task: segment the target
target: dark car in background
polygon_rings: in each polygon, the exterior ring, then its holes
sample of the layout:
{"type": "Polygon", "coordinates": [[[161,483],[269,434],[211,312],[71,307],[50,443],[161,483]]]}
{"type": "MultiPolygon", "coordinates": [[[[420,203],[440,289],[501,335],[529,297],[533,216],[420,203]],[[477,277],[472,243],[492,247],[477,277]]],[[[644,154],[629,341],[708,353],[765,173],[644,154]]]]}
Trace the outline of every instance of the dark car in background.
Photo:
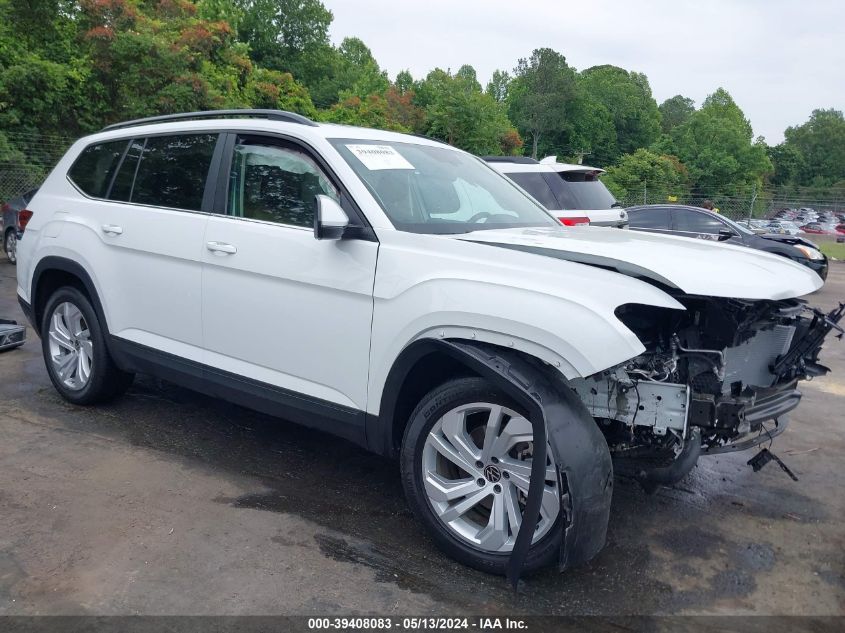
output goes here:
{"type": "Polygon", "coordinates": [[[666,204],[628,207],[629,225],[630,230],[664,233],[685,237],[726,242],[768,252],[786,257],[810,268],[818,273],[822,279],[826,279],[828,271],[828,260],[815,244],[803,238],[786,234],[769,234],[759,235],[729,219],[719,214],[698,207],[666,204]]]}
{"type": "Polygon", "coordinates": [[[9,200],[0,207],[0,219],[2,222],[3,249],[8,259],[12,264],[16,264],[17,241],[21,227],[20,224],[20,211],[24,210],[39,188],[35,188],[9,200]]]}

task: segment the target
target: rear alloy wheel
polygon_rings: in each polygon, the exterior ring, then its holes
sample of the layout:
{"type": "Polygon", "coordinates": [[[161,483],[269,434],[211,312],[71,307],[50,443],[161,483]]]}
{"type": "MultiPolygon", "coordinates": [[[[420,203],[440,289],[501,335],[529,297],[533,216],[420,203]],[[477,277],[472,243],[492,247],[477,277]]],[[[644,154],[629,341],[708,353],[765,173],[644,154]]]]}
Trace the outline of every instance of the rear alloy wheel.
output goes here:
{"type": "Polygon", "coordinates": [[[63,287],[54,292],[45,306],[41,329],[42,349],[48,373],[55,387],[64,398],[72,403],[85,405],[100,402],[122,393],[131,385],[134,375],[123,371],[116,367],[107,350],[104,331],[88,298],[75,287],[63,287]]]}
{"type": "MultiPolygon", "coordinates": [[[[403,482],[410,503],[441,548],[465,564],[493,573],[504,573],[521,524],[529,488],[533,449],[533,433],[531,423],[506,396],[481,378],[465,378],[452,381],[434,390],[424,398],[412,416],[403,444],[402,459],[403,482]]],[[[549,446],[541,510],[525,569],[534,569],[553,561],[560,542],[560,531],[555,529],[560,513],[560,498],[556,467],[549,446]]]]}
{"type": "Polygon", "coordinates": [[[8,259],[12,264],[16,264],[16,259],[17,237],[14,230],[8,230],[4,238],[4,250],[8,259]]]}
{"type": "Polygon", "coordinates": [[[51,362],[55,373],[63,385],[69,389],[76,391],[83,389],[89,382],[93,366],[93,350],[89,328],[81,311],[75,304],[67,301],[57,305],[51,316],[48,333],[48,342],[51,362]]]}

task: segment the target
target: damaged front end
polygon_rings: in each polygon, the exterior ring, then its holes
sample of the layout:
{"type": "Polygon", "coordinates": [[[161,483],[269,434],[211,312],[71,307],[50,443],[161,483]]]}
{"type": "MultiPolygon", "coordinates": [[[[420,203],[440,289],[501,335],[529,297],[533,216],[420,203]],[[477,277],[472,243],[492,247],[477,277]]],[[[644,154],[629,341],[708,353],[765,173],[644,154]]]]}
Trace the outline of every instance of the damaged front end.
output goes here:
{"type": "Polygon", "coordinates": [[[788,413],[798,405],[801,395],[797,388],[798,381],[823,375],[829,371],[817,359],[824,339],[831,330],[843,332],[839,324],[845,310],[845,303],[827,314],[798,299],[772,301],[729,299],[682,295],[674,297],[687,308],[685,312],[634,304],[619,306],[616,316],[637,335],[647,350],[640,356],[590,377],[571,381],[573,387],[594,417],[607,438],[617,471],[635,476],[648,485],[674,483],[689,472],[700,455],[747,449],[771,439],[785,430],[788,413]]]}

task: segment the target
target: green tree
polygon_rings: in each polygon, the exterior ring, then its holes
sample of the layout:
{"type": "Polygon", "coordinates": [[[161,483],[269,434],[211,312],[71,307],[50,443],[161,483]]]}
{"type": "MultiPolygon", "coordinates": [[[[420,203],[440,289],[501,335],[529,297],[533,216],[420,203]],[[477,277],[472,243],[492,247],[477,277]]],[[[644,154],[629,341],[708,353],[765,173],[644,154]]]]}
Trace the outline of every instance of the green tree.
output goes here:
{"type": "Polygon", "coordinates": [[[508,94],[508,88],[512,78],[510,74],[506,71],[499,70],[495,70],[492,75],[491,79],[486,86],[486,93],[492,97],[497,102],[502,103],[506,102],[508,94]]]}
{"type": "Polygon", "coordinates": [[[661,125],[663,133],[669,133],[674,128],[684,123],[695,110],[694,101],[681,95],[677,95],[665,100],[658,108],[661,115],[661,125]]]}
{"type": "Polygon", "coordinates": [[[802,184],[802,179],[806,172],[806,161],[801,151],[793,145],[782,143],[776,146],[767,148],[767,154],[773,166],[773,172],[769,181],[776,186],[796,186],[802,184]]]}
{"type": "Polygon", "coordinates": [[[334,16],[319,0],[235,0],[240,15],[239,36],[242,42],[249,43],[251,59],[261,66],[290,73],[307,84],[315,75],[314,61],[324,61],[324,57],[331,48],[327,31],[334,16]]]}
{"type": "Polygon", "coordinates": [[[696,190],[704,195],[731,195],[739,188],[761,183],[763,176],[772,171],[772,165],[767,155],[765,144],[760,140],[754,140],[750,123],[725,89],[720,88],[706,99],[702,107],[691,115],[686,122],[673,129],[670,135],[654,146],[659,151],[677,156],[688,169],[691,183],[696,190]]]}
{"type": "Polygon", "coordinates": [[[410,132],[411,130],[392,118],[390,107],[384,95],[374,94],[369,95],[363,99],[353,94],[347,94],[341,101],[322,113],[321,117],[323,121],[366,127],[385,129],[403,132],[410,132]]]}
{"type": "Polygon", "coordinates": [[[564,56],[549,48],[541,48],[533,51],[529,59],[520,59],[514,72],[516,78],[510,83],[509,106],[510,114],[519,129],[532,138],[532,157],[536,158],[540,140],[546,134],[558,132],[565,129],[568,109],[576,94],[575,81],[575,72],[567,64],[564,56]]]}
{"type": "Polygon", "coordinates": [[[617,153],[630,153],[639,148],[648,147],[657,140],[660,134],[660,113],[653,97],[647,77],[643,73],[632,72],[610,65],[591,67],[580,74],[578,80],[579,87],[585,96],[603,105],[612,116],[617,138],[617,153]]]}
{"type": "Polygon", "coordinates": [[[603,167],[609,165],[618,157],[617,138],[613,117],[607,108],[601,103],[582,93],[573,101],[568,119],[570,124],[567,130],[567,137],[564,147],[560,150],[551,153],[574,156],[576,160],[584,156],[589,164],[603,167]]]}
{"type": "Polygon", "coordinates": [[[407,70],[402,70],[397,75],[394,84],[399,94],[403,95],[413,90],[414,86],[414,81],[411,73],[407,70]]]}
{"type": "Polygon", "coordinates": [[[680,196],[686,193],[686,171],[674,156],[661,155],[642,148],[631,154],[623,155],[617,164],[608,168],[607,174],[601,179],[617,197],[629,200],[644,191],[648,191],[649,200],[666,200],[670,196],[680,196]]]}
{"type": "Polygon", "coordinates": [[[454,75],[437,68],[415,86],[417,104],[425,109],[426,117],[424,133],[476,154],[492,155],[510,152],[521,146],[521,141],[509,121],[503,106],[482,91],[471,67],[463,66],[459,74],[454,75]]]}
{"type": "Polygon", "coordinates": [[[818,109],[813,111],[808,121],[800,126],[790,127],[785,131],[785,146],[798,152],[804,158],[804,164],[801,170],[800,183],[805,185],[828,186],[845,179],[845,119],[841,110],[829,109],[818,109]]]}

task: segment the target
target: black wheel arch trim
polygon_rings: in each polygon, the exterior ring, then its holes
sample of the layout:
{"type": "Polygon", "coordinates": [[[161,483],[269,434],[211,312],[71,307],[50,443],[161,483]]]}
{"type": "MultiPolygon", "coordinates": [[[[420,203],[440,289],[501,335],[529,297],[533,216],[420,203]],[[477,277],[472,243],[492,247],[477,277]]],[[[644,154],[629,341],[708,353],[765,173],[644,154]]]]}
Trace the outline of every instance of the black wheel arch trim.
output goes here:
{"type": "Polygon", "coordinates": [[[43,315],[39,314],[37,302],[40,282],[44,273],[55,270],[61,271],[77,277],[83,285],[95,311],[101,326],[108,337],[108,329],[104,311],[98,293],[91,277],[82,265],[75,261],[64,257],[56,256],[48,256],[41,259],[36,266],[32,276],[30,292],[30,302],[32,317],[31,322],[36,333],[40,336],[40,322],[43,315]]]}
{"type": "Polygon", "coordinates": [[[368,432],[376,432],[378,437],[367,436],[372,449],[393,454],[392,413],[396,407],[400,388],[416,362],[431,353],[444,353],[505,392],[526,410],[534,432],[534,451],[528,497],[517,539],[508,562],[507,578],[515,589],[522,571],[539,517],[545,475],[547,439],[556,459],[561,495],[561,506],[566,514],[560,525],[563,533],[558,567],[563,570],[591,560],[605,545],[612,492],[613,469],[605,439],[579,399],[560,375],[536,361],[511,350],[469,341],[428,339],[411,344],[398,358],[387,379],[378,418],[368,418],[368,432]],[[582,415],[573,420],[572,411],[582,415]]]}

